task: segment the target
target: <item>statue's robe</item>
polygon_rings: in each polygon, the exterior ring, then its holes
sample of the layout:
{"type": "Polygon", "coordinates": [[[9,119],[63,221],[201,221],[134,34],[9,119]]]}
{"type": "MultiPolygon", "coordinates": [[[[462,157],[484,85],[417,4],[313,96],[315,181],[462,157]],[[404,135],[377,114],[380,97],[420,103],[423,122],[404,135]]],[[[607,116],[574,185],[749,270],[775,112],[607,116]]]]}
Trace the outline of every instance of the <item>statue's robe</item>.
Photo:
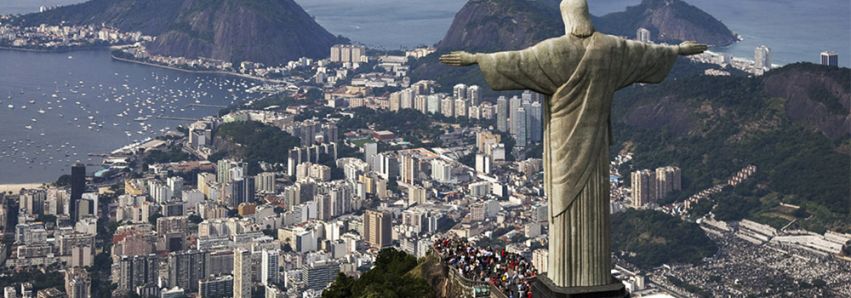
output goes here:
{"type": "Polygon", "coordinates": [[[664,80],[677,58],[676,47],[647,44],[595,32],[591,37],[581,38],[570,35],[549,39],[525,50],[481,54],[478,63],[487,81],[494,90],[532,90],[551,97],[544,102],[544,142],[545,192],[549,199],[550,233],[547,275],[558,287],[608,285],[611,281],[611,260],[609,210],[609,161],[608,150],[611,139],[610,113],[614,92],[633,83],[657,83],[664,80]]]}

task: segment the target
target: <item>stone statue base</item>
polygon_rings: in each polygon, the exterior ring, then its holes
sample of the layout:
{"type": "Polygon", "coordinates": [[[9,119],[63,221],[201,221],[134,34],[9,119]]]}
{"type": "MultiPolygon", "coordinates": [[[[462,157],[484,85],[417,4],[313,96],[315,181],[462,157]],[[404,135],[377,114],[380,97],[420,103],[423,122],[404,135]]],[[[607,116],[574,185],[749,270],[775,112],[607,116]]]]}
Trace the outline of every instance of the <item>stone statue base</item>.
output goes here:
{"type": "Polygon", "coordinates": [[[558,287],[544,274],[538,276],[532,285],[532,292],[534,297],[539,298],[628,298],[629,294],[626,290],[624,284],[613,278],[610,284],[600,286],[578,287],[558,287]]]}

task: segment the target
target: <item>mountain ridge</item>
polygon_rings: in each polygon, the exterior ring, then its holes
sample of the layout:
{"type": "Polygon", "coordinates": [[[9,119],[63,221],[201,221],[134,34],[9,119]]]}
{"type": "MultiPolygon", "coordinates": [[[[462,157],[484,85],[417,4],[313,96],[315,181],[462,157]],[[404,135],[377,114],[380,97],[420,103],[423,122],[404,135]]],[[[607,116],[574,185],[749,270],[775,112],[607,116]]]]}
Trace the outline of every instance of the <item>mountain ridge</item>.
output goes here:
{"type": "Polygon", "coordinates": [[[674,43],[688,40],[695,41],[713,46],[727,46],[736,42],[739,38],[727,26],[709,14],[694,6],[680,0],[643,0],[640,4],[628,7],[624,11],[607,14],[599,18],[595,21],[598,31],[616,35],[634,37],[638,28],[644,28],[650,30],[654,40],[664,42],[674,43]]]}
{"type": "Polygon", "coordinates": [[[721,199],[735,195],[741,195],[757,203],[742,211],[750,218],[761,222],[774,214],[770,211],[781,203],[800,205],[814,216],[795,223],[808,230],[822,232],[826,229],[851,232],[851,207],[845,198],[849,196],[851,169],[836,165],[847,164],[851,154],[851,131],[847,125],[851,120],[851,87],[842,84],[851,79],[851,68],[834,68],[806,63],[797,63],[773,70],[762,77],[713,77],[694,75],[682,75],[675,80],[669,79],[659,85],[633,86],[616,93],[612,113],[614,140],[611,153],[627,150],[634,153],[633,163],[622,172],[675,164],[683,170],[683,191],[668,200],[682,199],[712,185],[749,164],[758,166],[757,174],[743,186],[737,187],[734,193],[723,193],[712,197],[721,199]],[[801,112],[818,111],[823,113],[802,117],[801,112]],[[828,92],[835,96],[815,100],[828,92]],[[823,115],[832,115],[837,118],[824,119],[823,115]]]}
{"type": "MultiPolygon", "coordinates": [[[[515,50],[527,47],[547,38],[563,35],[564,29],[558,0],[541,0],[537,1],[519,0],[470,0],[456,15],[450,28],[443,39],[436,45],[440,49],[463,49],[473,51],[515,50]]],[[[643,0],[640,4],[628,7],[623,11],[591,18],[598,32],[628,37],[634,37],[638,28],[649,29],[657,42],[677,42],[689,40],[717,46],[727,46],[737,41],[737,36],[721,22],[702,10],[681,0],[643,0]]]]}
{"type": "MultiPolygon", "coordinates": [[[[469,0],[457,14],[445,36],[437,45],[437,52],[414,63],[411,74],[414,80],[427,79],[436,79],[445,89],[460,83],[484,85],[483,92],[488,95],[497,94],[485,84],[482,76],[476,68],[454,68],[442,65],[436,60],[439,55],[450,51],[461,50],[475,52],[488,52],[523,49],[546,39],[563,35],[564,27],[559,8],[559,0],[550,0],[530,1],[524,0],[469,0]]],[[[638,5],[629,7],[623,12],[612,13],[601,17],[592,17],[592,21],[599,32],[630,37],[634,37],[636,30],[642,26],[651,31],[656,41],[673,42],[684,40],[693,40],[707,44],[728,45],[736,41],[737,37],[722,23],[703,11],[680,0],[644,0],[638,5]]]]}
{"type": "Polygon", "coordinates": [[[106,24],[124,31],[139,31],[145,34],[156,36],[156,40],[147,46],[153,54],[194,58],[204,57],[234,62],[249,61],[271,64],[280,64],[302,57],[319,58],[327,56],[328,48],[335,43],[348,41],[333,35],[323,28],[293,0],[92,0],[84,3],[61,7],[44,12],[21,16],[17,21],[20,25],[33,26],[41,24],[106,24]]]}

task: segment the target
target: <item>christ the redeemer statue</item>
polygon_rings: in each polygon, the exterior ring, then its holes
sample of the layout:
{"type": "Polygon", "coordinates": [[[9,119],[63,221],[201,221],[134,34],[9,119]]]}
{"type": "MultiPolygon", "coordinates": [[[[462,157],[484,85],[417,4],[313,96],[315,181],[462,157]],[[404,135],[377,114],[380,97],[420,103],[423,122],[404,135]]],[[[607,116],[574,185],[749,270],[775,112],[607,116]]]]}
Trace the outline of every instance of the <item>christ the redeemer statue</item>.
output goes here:
{"type": "Polygon", "coordinates": [[[609,148],[611,140],[610,121],[613,93],[634,83],[658,83],[664,80],[675,62],[677,56],[699,54],[706,50],[707,46],[687,41],[677,46],[653,45],[595,32],[591,23],[586,0],[563,0],[560,7],[565,26],[565,35],[543,41],[527,49],[486,54],[480,53],[453,52],[439,57],[442,63],[454,66],[478,64],[490,86],[495,90],[530,90],[549,96],[544,102],[544,156],[545,190],[549,204],[549,256],[546,276],[556,287],[593,287],[612,284],[609,209],[609,148]]]}

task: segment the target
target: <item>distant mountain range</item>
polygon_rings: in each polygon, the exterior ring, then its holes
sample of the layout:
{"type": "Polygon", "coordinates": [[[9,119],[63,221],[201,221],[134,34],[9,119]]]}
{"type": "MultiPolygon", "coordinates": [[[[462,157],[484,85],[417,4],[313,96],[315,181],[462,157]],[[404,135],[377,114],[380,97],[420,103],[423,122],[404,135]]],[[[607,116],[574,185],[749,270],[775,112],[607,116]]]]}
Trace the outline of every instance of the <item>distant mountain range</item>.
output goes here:
{"type": "Polygon", "coordinates": [[[155,54],[188,57],[205,57],[236,62],[247,60],[269,64],[279,64],[302,57],[327,57],[329,47],[335,43],[348,41],[328,32],[292,0],[93,0],[84,3],[62,7],[44,12],[25,15],[16,21],[23,25],[56,24],[62,23],[75,25],[88,24],[107,24],[125,31],[138,31],[157,37],[155,42],[148,45],[150,51],[155,54]]]}
{"type": "Polygon", "coordinates": [[[644,0],[639,5],[628,7],[625,11],[608,14],[594,20],[598,31],[610,34],[630,37],[634,38],[638,29],[643,28],[650,30],[654,41],[674,43],[690,40],[714,46],[727,46],[737,41],[738,37],[724,24],[712,16],[698,8],[680,0],[644,0]]]}
{"type": "MultiPolygon", "coordinates": [[[[456,15],[452,25],[438,45],[440,49],[462,49],[474,51],[489,51],[518,49],[530,46],[544,39],[565,34],[563,23],[559,9],[560,0],[470,0],[456,15]]],[[[651,31],[654,41],[675,42],[690,40],[717,46],[725,46],[736,42],[737,36],[722,23],[705,12],[680,0],[644,0],[639,5],[630,7],[624,11],[593,18],[593,22],[598,32],[634,38],[638,28],[645,28],[651,31]]]]}
{"type": "MultiPolygon", "coordinates": [[[[470,0],[457,14],[450,28],[443,39],[437,44],[438,54],[456,50],[487,52],[522,49],[548,38],[564,35],[564,27],[559,8],[560,0],[470,0]]],[[[692,40],[712,45],[725,46],[734,43],[738,37],[722,23],[705,12],[680,0],[644,0],[639,5],[630,7],[625,11],[592,18],[597,31],[610,34],[634,38],[639,27],[651,30],[653,40],[672,43],[688,40],[692,40]]],[[[451,87],[458,82],[484,84],[481,74],[475,68],[451,68],[437,63],[437,55],[433,55],[417,62],[412,68],[413,79],[436,79],[445,86],[451,87]]],[[[485,88],[485,92],[491,93],[490,88],[485,88]]]]}
{"type": "MultiPolygon", "coordinates": [[[[348,42],[344,38],[336,37],[324,29],[293,0],[92,0],[87,2],[23,16],[16,21],[22,25],[57,24],[107,24],[126,31],[138,31],[158,37],[148,47],[153,54],[189,57],[206,57],[235,62],[246,60],[271,64],[278,64],[301,57],[326,57],[330,46],[339,42],[348,42]]],[[[557,0],[470,0],[457,14],[450,29],[438,46],[441,50],[460,49],[480,51],[491,51],[522,48],[547,38],[563,34],[563,28],[557,0]]],[[[728,45],[736,41],[736,36],[723,24],[704,12],[679,0],[644,0],[640,5],[629,8],[624,12],[610,14],[594,20],[598,31],[631,37],[640,26],[649,29],[657,41],[695,40],[714,45],[728,45]]]]}

